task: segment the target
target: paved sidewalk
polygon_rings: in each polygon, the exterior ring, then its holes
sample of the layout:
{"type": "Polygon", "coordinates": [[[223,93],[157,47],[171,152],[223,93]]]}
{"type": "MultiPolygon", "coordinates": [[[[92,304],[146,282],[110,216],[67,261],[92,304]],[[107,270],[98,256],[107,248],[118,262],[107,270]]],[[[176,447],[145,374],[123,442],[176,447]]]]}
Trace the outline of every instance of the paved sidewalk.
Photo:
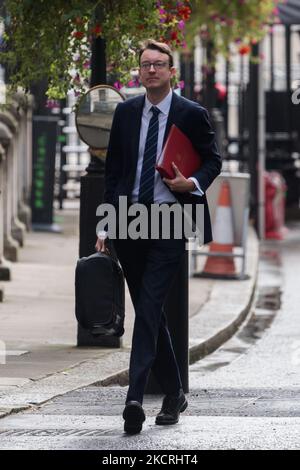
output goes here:
{"type": "MultiPolygon", "coordinates": [[[[79,227],[78,221],[79,215],[76,207],[56,212],[56,220],[63,228],[62,234],[32,232],[27,234],[25,241],[25,247],[21,250],[19,263],[11,264],[12,281],[1,284],[4,288],[4,302],[0,304],[1,341],[6,345],[6,364],[0,364],[0,416],[45,402],[53,397],[90,384],[127,383],[127,372],[134,312],[127,290],[125,331],[122,348],[118,349],[98,348],[76,348],[77,327],[74,314],[74,271],[78,253],[79,227]]],[[[255,286],[258,260],[258,242],[253,230],[249,227],[247,269],[250,279],[243,281],[219,281],[207,279],[190,278],[189,288],[190,344],[190,358],[192,363],[213,351],[231,337],[246,317],[250,308],[255,286]]]]}

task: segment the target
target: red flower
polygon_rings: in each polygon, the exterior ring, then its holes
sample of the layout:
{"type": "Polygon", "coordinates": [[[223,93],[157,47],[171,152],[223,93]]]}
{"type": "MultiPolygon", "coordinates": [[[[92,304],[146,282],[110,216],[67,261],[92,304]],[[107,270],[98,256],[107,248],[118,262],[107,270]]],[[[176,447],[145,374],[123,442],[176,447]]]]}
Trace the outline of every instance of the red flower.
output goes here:
{"type": "Polygon", "coordinates": [[[240,55],[244,55],[249,54],[249,53],[251,49],[249,45],[242,45],[239,49],[239,53],[240,55]]]}
{"type": "Polygon", "coordinates": [[[76,31],[73,33],[73,37],[75,37],[77,39],[82,39],[84,35],[84,33],[80,31],[76,31]]]}
{"type": "Polygon", "coordinates": [[[187,6],[182,6],[178,7],[178,10],[177,10],[180,17],[185,20],[188,20],[190,16],[191,12],[191,8],[187,6]]]}
{"type": "Polygon", "coordinates": [[[178,40],[178,35],[177,31],[172,31],[171,34],[171,40],[178,40]]]}
{"type": "Polygon", "coordinates": [[[95,35],[97,37],[101,35],[102,31],[102,29],[100,25],[96,25],[94,26],[96,27],[92,28],[91,33],[95,35]]]}

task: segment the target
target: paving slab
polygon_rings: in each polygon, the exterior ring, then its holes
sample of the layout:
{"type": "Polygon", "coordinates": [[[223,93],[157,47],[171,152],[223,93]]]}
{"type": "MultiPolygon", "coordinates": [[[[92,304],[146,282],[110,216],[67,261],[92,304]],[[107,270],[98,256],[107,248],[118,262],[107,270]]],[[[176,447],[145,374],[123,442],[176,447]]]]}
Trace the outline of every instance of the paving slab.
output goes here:
{"type": "MultiPolygon", "coordinates": [[[[78,255],[79,225],[79,214],[77,206],[56,212],[56,222],[61,224],[63,230],[61,234],[53,233],[29,232],[26,237],[24,248],[20,252],[20,261],[11,265],[12,280],[5,283],[5,301],[0,304],[1,342],[9,353],[0,362],[0,416],[15,411],[43,403],[54,397],[91,384],[105,385],[110,384],[126,384],[128,380],[128,368],[134,312],[127,288],[125,304],[126,308],[125,332],[120,349],[76,347],[77,326],[74,314],[74,270],[78,255]]],[[[230,338],[245,319],[250,310],[255,290],[259,245],[254,230],[249,226],[247,264],[248,280],[234,281],[190,278],[189,288],[190,344],[190,360],[193,362],[213,351],[230,338]]]]}

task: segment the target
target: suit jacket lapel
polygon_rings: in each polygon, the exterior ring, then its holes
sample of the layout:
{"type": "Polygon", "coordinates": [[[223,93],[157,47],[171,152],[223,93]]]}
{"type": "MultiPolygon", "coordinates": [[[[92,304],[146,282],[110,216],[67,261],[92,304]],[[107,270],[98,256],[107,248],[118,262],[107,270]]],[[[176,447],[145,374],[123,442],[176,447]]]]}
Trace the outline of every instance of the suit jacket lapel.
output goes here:
{"type": "Polygon", "coordinates": [[[177,94],[173,91],[172,98],[169,114],[168,117],[165,131],[163,141],[163,145],[164,145],[172,125],[173,124],[175,123],[176,117],[180,109],[180,99],[177,94]]]}
{"type": "Polygon", "coordinates": [[[131,119],[130,128],[133,130],[131,144],[131,149],[132,161],[133,169],[135,170],[137,162],[139,149],[140,132],[141,128],[143,108],[145,99],[145,95],[144,95],[137,98],[133,103],[131,115],[131,119]]]}

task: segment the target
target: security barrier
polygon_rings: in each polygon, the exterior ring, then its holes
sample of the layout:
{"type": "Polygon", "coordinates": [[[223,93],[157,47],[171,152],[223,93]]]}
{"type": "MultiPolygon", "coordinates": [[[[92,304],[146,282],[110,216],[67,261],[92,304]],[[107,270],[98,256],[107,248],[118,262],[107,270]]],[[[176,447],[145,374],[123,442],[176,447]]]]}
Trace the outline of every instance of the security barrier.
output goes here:
{"type": "Polygon", "coordinates": [[[246,173],[227,173],[223,172],[216,179],[207,191],[207,195],[212,221],[213,241],[210,245],[209,251],[197,250],[193,251],[191,258],[191,270],[190,274],[195,277],[206,277],[224,279],[247,279],[246,270],[246,247],[249,213],[250,174],[246,173]],[[201,272],[196,272],[196,262],[198,256],[204,256],[208,257],[205,266],[201,272]],[[242,262],[239,273],[235,267],[234,258],[240,258],[242,262]]]}

